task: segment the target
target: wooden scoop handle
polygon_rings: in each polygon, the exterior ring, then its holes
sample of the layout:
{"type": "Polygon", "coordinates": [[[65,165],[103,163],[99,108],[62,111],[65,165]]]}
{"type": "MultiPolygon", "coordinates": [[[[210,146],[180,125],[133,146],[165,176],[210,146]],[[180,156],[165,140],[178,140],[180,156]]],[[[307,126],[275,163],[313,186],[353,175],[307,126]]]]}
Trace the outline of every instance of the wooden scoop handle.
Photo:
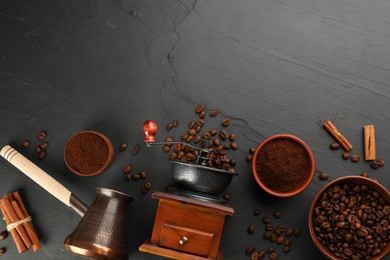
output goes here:
{"type": "Polygon", "coordinates": [[[70,200],[72,193],[62,185],[49,175],[33,163],[10,146],[6,145],[0,152],[0,155],[21,171],[26,175],[59,200],[71,208],[70,200]]]}

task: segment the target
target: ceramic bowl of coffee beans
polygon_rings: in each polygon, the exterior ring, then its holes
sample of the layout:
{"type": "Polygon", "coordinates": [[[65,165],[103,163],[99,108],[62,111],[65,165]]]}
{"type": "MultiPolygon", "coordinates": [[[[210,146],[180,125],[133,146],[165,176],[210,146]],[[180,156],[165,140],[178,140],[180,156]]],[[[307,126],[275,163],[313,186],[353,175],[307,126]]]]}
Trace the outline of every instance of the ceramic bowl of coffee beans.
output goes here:
{"type": "Polygon", "coordinates": [[[88,130],[86,131],[82,131],[77,133],[70,138],[67,143],[64,150],[64,160],[69,169],[74,173],[81,176],[95,176],[100,174],[106,170],[110,165],[114,156],[114,149],[110,140],[104,135],[98,132],[88,130]]]}
{"type": "Polygon", "coordinates": [[[277,134],[265,139],[257,148],[254,154],[252,162],[252,170],[253,176],[257,184],[265,191],[269,194],[279,197],[289,197],[294,196],[302,192],[309,185],[313,178],[315,170],[315,160],[311,149],[299,138],[295,136],[287,134],[277,134]]]}
{"type": "Polygon", "coordinates": [[[357,176],[345,176],[332,181],[323,187],[317,194],[313,200],[310,208],[308,220],[310,233],[313,241],[321,253],[329,259],[370,259],[372,260],[383,259],[390,253],[390,194],[388,190],[376,181],[365,177],[357,176]]]}

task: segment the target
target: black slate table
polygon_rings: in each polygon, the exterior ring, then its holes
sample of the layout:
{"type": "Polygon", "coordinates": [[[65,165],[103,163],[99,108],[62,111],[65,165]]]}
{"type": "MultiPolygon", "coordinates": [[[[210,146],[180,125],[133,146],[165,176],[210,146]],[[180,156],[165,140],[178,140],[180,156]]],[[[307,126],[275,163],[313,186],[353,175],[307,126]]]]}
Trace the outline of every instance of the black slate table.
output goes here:
{"type": "MultiPolygon", "coordinates": [[[[357,0],[334,1],[281,0],[273,1],[195,1],[191,0],[135,1],[18,1],[2,0],[0,4],[0,143],[12,145],[90,205],[95,196],[95,186],[111,187],[130,194],[136,199],[129,209],[129,247],[131,259],[161,259],[159,257],[139,252],[138,247],[151,236],[157,204],[151,197],[140,193],[141,182],[123,182],[122,167],[130,162],[134,171],[146,170],[154,191],[171,185],[169,162],[160,148],[143,147],[142,123],[147,119],[154,119],[160,127],[157,137],[163,138],[169,135],[178,139],[189,121],[195,119],[194,107],[199,103],[205,103],[208,109],[217,109],[220,113],[215,119],[207,118],[205,129],[218,128],[223,117],[233,120],[227,131],[237,133],[238,150],[230,155],[238,161],[236,169],[238,173],[227,190],[236,214],[226,222],[221,248],[227,259],[248,259],[243,250],[250,244],[262,250],[274,245],[263,240],[261,218],[279,209],[283,217],[273,223],[301,229],[301,237],[294,239],[291,253],[285,254],[276,246],[280,259],[319,259],[323,258],[312,242],[307,226],[307,215],[312,198],[327,181],[318,181],[318,172],[329,172],[332,179],[348,175],[359,175],[365,170],[389,189],[390,177],[386,166],[374,171],[364,159],[357,163],[341,160],[340,151],[331,151],[328,146],[333,140],[321,124],[330,119],[354,146],[353,152],[363,157],[363,125],[374,124],[376,129],[377,154],[387,162],[390,151],[390,3],[386,0],[371,1],[357,0]],[[250,147],[255,147],[265,138],[278,133],[289,133],[301,138],[311,147],[317,161],[317,172],[310,186],[294,198],[280,199],[267,196],[253,181],[250,164],[244,161],[250,147]],[[141,145],[141,152],[134,157],[129,149],[121,153],[117,151],[111,167],[100,176],[88,178],[79,177],[69,171],[63,160],[64,145],[71,135],[87,128],[107,134],[116,148],[123,142],[141,145]],[[37,144],[36,134],[41,130],[47,131],[50,145],[46,159],[39,162],[32,149],[22,149],[21,142],[26,138],[37,144]],[[181,125],[168,133],[164,128],[167,122],[180,119],[181,125]],[[246,229],[250,223],[258,228],[254,234],[248,236],[246,229]],[[252,213],[257,207],[262,211],[257,218],[252,213]]],[[[80,221],[77,215],[2,159],[0,163],[0,195],[19,189],[25,199],[44,247],[37,253],[29,252],[19,256],[11,238],[0,242],[0,247],[7,247],[5,259],[81,259],[65,251],[63,241],[80,221]]],[[[1,221],[0,230],[6,226],[1,221]]]]}

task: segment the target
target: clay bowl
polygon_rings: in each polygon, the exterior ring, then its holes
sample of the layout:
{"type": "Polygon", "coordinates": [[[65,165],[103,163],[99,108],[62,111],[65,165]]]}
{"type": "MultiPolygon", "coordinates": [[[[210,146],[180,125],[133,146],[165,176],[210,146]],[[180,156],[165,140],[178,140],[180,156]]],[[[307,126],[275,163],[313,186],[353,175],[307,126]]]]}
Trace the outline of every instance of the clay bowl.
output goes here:
{"type": "Polygon", "coordinates": [[[88,130],[77,133],[70,138],[67,143],[64,150],[64,159],[67,166],[73,173],[82,176],[95,176],[100,174],[106,170],[110,165],[114,156],[114,149],[110,140],[104,135],[98,132],[88,130]]]}
{"type": "MultiPolygon", "coordinates": [[[[314,223],[313,216],[315,215],[314,211],[317,203],[323,193],[329,188],[333,186],[342,184],[347,183],[361,185],[365,185],[371,189],[379,193],[381,197],[387,201],[387,205],[390,205],[390,194],[388,190],[383,186],[377,182],[371,179],[365,177],[357,176],[346,176],[334,180],[330,182],[326,185],[317,193],[312,202],[309,213],[308,220],[310,234],[314,243],[321,253],[329,259],[334,260],[339,260],[343,259],[332,254],[319,240],[316,233],[314,223]]],[[[369,259],[374,260],[384,259],[386,255],[390,253],[390,243],[388,243],[384,250],[378,255],[369,259]]]]}
{"type": "Polygon", "coordinates": [[[315,160],[312,152],[310,149],[302,140],[295,136],[287,134],[277,134],[265,139],[257,148],[254,154],[252,162],[252,170],[253,176],[257,184],[266,192],[271,195],[278,197],[291,197],[296,195],[303,191],[310,183],[313,178],[315,170],[315,160]],[[268,156],[266,151],[271,151],[268,149],[278,149],[283,150],[283,145],[294,146],[298,153],[287,152],[282,156],[275,158],[269,160],[270,164],[275,164],[275,166],[279,165],[292,164],[297,157],[295,156],[301,156],[305,161],[304,172],[288,172],[288,170],[284,170],[284,174],[279,174],[283,171],[274,170],[273,175],[279,180],[272,187],[267,180],[267,177],[269,180],[269,175],[266,176],[264,172],[267,166],[259,161],[263,161],[259,157],[264,158],[264,156],[268,156]],[[291,176],[299,175],[300,181],[291,180],[291,176]],[[292,188],[286,186],[285,184],[290,184],[295,181],[296,186],[292,188]]]}

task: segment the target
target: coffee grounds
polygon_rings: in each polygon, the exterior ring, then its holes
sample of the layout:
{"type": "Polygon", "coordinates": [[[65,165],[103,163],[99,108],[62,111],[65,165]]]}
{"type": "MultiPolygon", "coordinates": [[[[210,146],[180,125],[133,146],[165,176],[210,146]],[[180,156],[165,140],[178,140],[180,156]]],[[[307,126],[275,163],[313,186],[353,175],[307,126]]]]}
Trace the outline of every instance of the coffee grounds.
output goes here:
{"type": "Polygon", "coordinates": [[[92,133],[84,133],[75,136],[69,141],[66,147],[65,154],[68,165],[72,168],[80,173],[85,174],[91,174],[96,172],[103,168],[107,162],[109,155],[109,148],[107,144],[104,139],[97,135],[92,133]]]}
{"type": "Polygon", "coordinates": [[[310,157],[304,148],[298,143],[289,139],[279,139],[270,142],[265,145],[258,154],[256,162],[256,169],[262,182],[270,189],[281,192],[290,192],[302,186],[309,176],[311,166],[310,157]]]}

